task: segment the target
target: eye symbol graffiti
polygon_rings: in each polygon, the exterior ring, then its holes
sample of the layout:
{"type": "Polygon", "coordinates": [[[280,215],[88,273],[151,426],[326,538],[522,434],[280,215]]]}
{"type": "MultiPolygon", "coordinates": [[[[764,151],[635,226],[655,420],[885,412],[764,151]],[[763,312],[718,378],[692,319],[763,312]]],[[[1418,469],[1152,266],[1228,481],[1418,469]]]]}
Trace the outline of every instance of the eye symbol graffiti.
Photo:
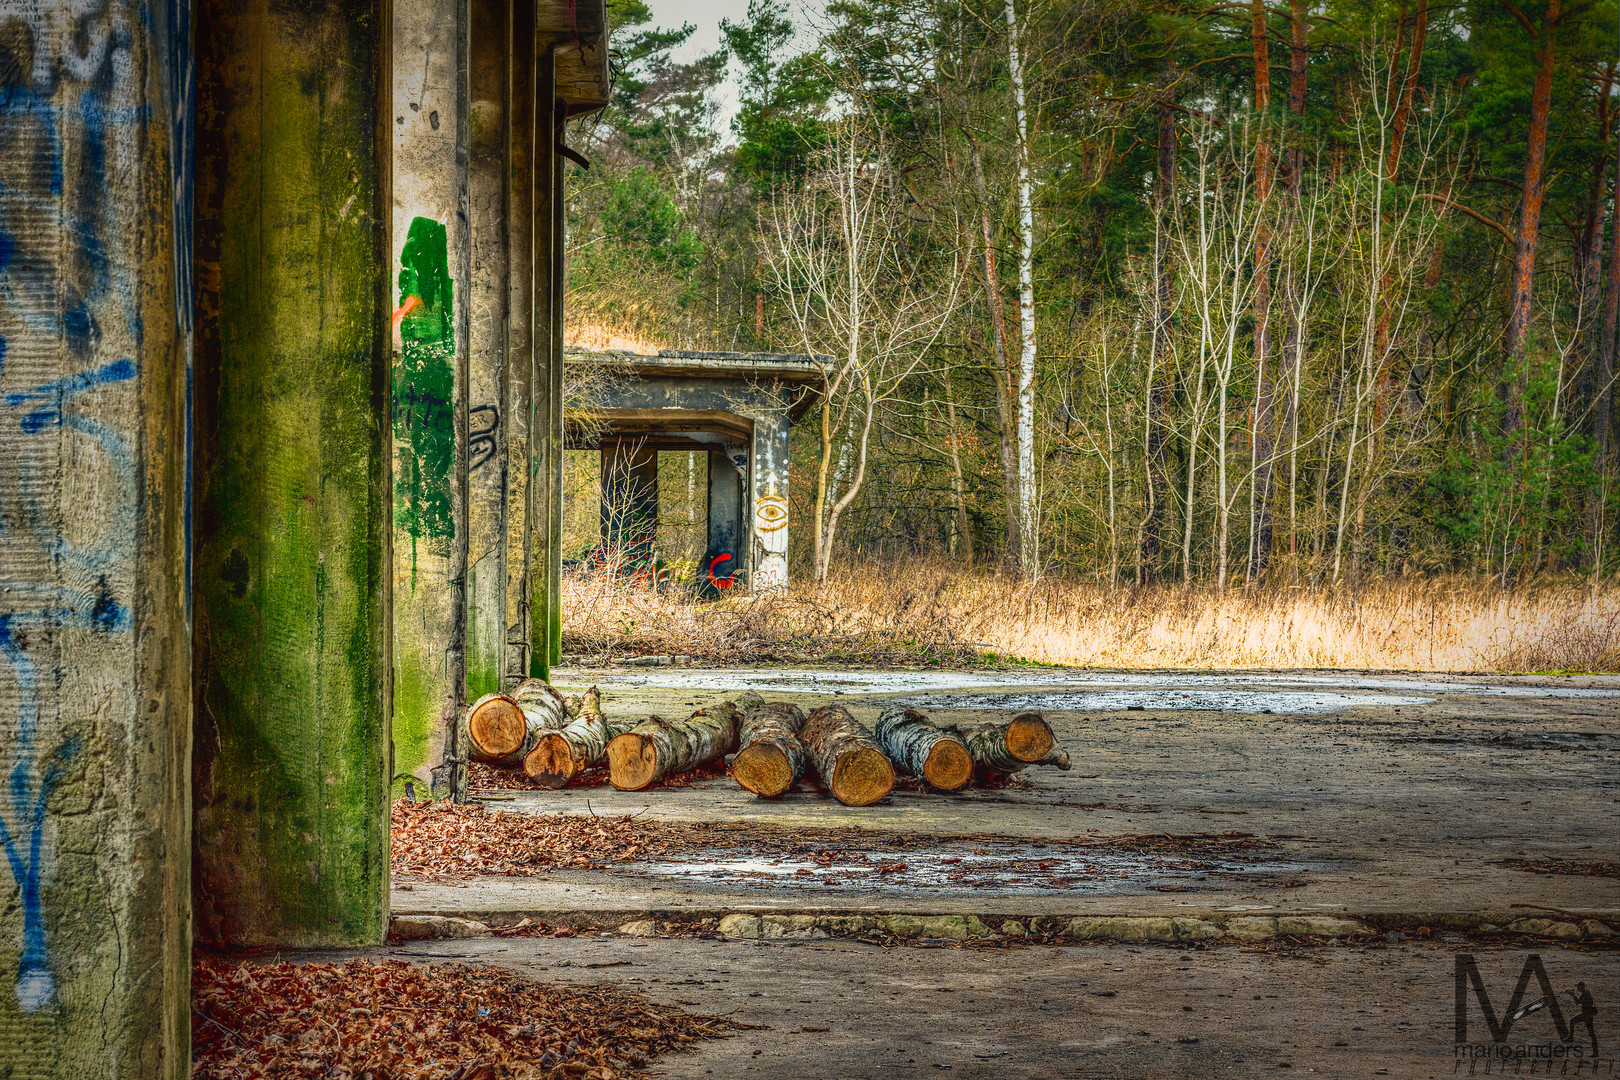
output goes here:
{"type": "Polygon", "coordinates": [[[756,501],[756,528],[761,532],[774,532],[785,528],[788,523],[788,507],[785,499],[778,496],[764,496],[756,501]]]}

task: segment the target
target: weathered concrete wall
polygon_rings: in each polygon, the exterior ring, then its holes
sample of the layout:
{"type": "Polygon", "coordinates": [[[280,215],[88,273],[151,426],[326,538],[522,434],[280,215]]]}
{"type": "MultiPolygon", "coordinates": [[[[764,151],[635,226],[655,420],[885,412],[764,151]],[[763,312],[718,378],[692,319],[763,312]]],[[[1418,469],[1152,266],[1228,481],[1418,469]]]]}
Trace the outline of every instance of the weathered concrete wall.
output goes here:
{"type": "Polygon", "coordinates": [[[9,778],[0,806],[5,889],[0,895],[0,1076],[179,1078],[188,1074],[190,645],[186,596],[187,375],[190,356],[189,175],[190,15],[184,3],[69,5],[0,0],[0,695],[0,766],[9,778]]]}
{"type": "Polygon", "coordinates": [[[788,582],[787,544],[788,540],[789,419],[785,408],[758,412],[755,416],[751,475],[752,489],[752,549],[750,561],[750,586],[756,592],[784,587],[788,582]]]}
{"type": "Polygon", "coordinates": [[[469,70],[470,112],[469,150],[470,234],[471,243],[468,456],[468,552],[466,694],[469,701],[501,689],[506,635],[509,384],[507,349],[508,260],[507,201],[509,130],[508,74],[510,17],[506,0],[470,0],[471,58],[469,70]]]}
{"type": "Polygon", "coordinates": [[[530,434],[532,462],[530,504],[534,525],[529,572],[529,676],[547,679],[554,655],[560,656],[560,610],[553,618],[552,577],[554,565],[560,575],[560,469],[562,460],[560,382],[562,355],[560,345],[561,284],[559,276],[562,206],[553,184],[561,174],[560,157],[555,150],[557,127],[554,102],[556,64],[553,44],[543,37],[537,42],[535,73],[535,137],[530,191],[533,197],[532,347],[534,358],[530,434]]]}
{"type": "Polygon", "coordinates": [[[726,451],[714,450],[708,454],[707,548],[704,556],[702,581],[708,588],[720,591],[732,588],[743,573],[743,521],[742,478],[726,451]]]}
{"type": "Polygon", "coordinates": [[[468,222],[468,12],[465,0],[418,0],[394,5],[390,121],[393,183],[391,268],[397,276],[393,376],[393,766],[396,794],[414,778],[418,796],[455,797],[465,789],[465,756],[458,718],[465,699],[465,593],[467,566],[468,372],[470,249],[468,222]]]}
{"type": "Polygon", "coordinates": [[[198,7],[196,498],[196,926],[200,939],[237,945],[333,945],[379,941],[387,924],[388,587],[386,573],[388,372],[383,179],[386,4],[322,0],[291,6],[271,0],[207,0],[198,7]]]}
{"type": "Polygon", "coordinates": [[[507,322],[507,572],[506,605],[507,649],[504,668],[509,686],[529,674],[530,622],[530,579],[534,547],[533,478],[534,464],[530,433],[533,421],[533,389],[536,370],[534,348],[534,201],[536,33],[534,7],[527,3],[509,4],[511,53],[508,110],[510,120],[507,201],[509,287],[507,322]]]}

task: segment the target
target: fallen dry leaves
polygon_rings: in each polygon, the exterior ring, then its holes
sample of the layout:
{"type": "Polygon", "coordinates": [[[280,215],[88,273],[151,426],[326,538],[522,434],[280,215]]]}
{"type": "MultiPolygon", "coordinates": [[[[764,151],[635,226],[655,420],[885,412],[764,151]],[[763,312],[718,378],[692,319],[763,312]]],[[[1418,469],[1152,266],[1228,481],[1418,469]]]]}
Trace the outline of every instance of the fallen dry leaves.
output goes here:
{"type": "Polygon", "coordinates": [[[689,1014],[610,987],[542,985],[503,971],[459,965],[419,966],[397,961],[358,960],[345,963],[270,964],[199,956],[193,965],[193,1080],[238,1080],[245,1077],[343,1078],[356,1080],[623,1080],[640,1076],[650,1058],[699,1040],[726,1036],[735,1025],[721,1018],[689,1014]]]}
{"type": "Polygon", "coordinates": [[[459,876],[496,875],[532,875],[566,867],[583,868],[665,853],[681,842],[670,828],[655,821],[626,816],[556,815],[535,816],[488,811],[483,806],[400,800],[392,804],[391,868],[394,874],[425,874],[459,876]]]}

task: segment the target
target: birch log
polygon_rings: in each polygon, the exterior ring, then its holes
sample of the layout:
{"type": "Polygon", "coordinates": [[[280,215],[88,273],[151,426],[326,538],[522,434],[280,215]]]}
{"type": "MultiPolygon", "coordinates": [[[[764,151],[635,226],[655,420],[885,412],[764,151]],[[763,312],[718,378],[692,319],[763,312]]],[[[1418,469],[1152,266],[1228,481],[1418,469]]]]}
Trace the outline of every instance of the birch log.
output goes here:
{"type": "Polygon", "coordinates": [[[777,797],[784,793],[803,773],[805,757],[798,735],[805,722],[805,713],[795,705],[783,702],[756,705],[747,711],[741,719],[739,742],[742,748],[732,762],[732,777],[746,789],[763,797],[777,797]]]}
{"type": "Polygon", "coordinates": [[[525,773],[542,787],[554,789],[563,787],[583,771],[601,760],[608,744],[615,737],[636,726],[636,722],[613,723],[602,713],[600,692],[594,685],[580,699],[577,717],[560,730],[544,732],[522,762],[525,773]]]}
{"type": "Polygon", "coordinates": [[[612,739],[607,746],[610,783],[619,790],[641,790],[669,775],[685,772],[736,750],[740,716],[732,703],[728,701],[701,709],[685,720],[668,720],[654,715],[631,730],[612,739]]]}
{"type": "Polygon", "coordinates": [[[1067,772],[1073,765],[1067,752],[1057,747],[1051,730],[1040,713],[1021,713],[1006,724],[986,724],[953,730],[967,746],[976,770],[985,774],[1011,775],[1035,764],[1052,765],[1067,772]]]}
{"type": "Polygon", "coordinates": [[[921,778],[933,788],[945,791],[955,791],[967,785],[972,775],[973,761],[965,742],[952,731],[938,727],[921,711],[891,705],[881,713],[874,729],[874,735],[883,752],[902,773],[921,778]]]}
{"type": "Polygon", "coordinates": [[[819,708],[811,713],[800,733],[800,740],[809,759],[814,765],[825,787],[842,803],[853,806],[868,805],[888,795],[892,790],[895,778],[894,767],[867,730],[843,707],[834,705],[819,708]]]}
{"type": "Polygon", "coordinates": [[[468,710],[467,721],[471,755],[474,759],[505,766],[518,766],[545,732],[564,726],[568,720],[563,697],[548,684],[539,679],[526,679],[509,693],[492,693],[479,698],[468,710]]]}

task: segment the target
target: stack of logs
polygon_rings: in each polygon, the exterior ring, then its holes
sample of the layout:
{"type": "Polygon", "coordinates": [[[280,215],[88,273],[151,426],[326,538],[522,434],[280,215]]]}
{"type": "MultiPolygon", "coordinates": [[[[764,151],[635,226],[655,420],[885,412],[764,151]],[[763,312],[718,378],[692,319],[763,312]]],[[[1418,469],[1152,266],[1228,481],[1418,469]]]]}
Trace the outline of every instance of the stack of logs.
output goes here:
{"type": "Polygon", "coordinates": [[[606,761],[610,783],[619,790],[640,790],[668,778],[732,756],[731,773],[742,787],[764,798],[779,797],[801,778],[813,778],[845,805],[866,806],[890,794],[898,774],[916,777],[929,789],[947,792],[996,783],[1032,765],[1051,765],[1067,771],[1072,763],[1039,712],[1023,712],[1007,722],[958,727],[937,724],[920,711],[896,705],[885,707],[870,731],[840,705],[823,706],[806,715],[796,704],[763,701],[753,690],[700,709],[684,719],[611,720],[603,713],[598,688],[567,699],[545,682],[529,678],[508,693],[487,694],[468,709],[467,726],[474,759],[524,771],[537,786],[560,789],[593,765],[606,761]]]}

